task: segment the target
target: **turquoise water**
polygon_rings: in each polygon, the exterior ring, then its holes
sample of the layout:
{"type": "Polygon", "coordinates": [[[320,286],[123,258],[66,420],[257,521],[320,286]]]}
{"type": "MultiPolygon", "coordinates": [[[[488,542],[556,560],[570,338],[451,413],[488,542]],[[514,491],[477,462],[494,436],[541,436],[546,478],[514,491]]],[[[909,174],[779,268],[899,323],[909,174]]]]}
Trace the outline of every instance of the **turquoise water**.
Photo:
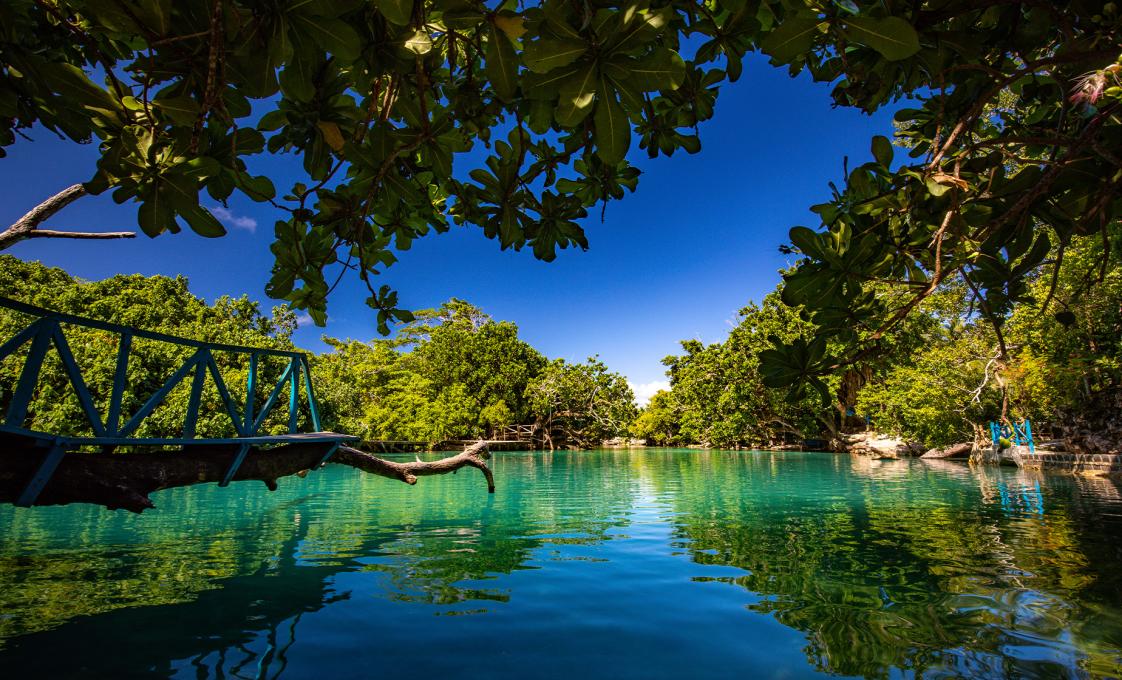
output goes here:
{"type": "Polygon", "coordinates": [[[1122,496],[1117,482],[915,461],[872,461],[828,454],[646,450],[567,453],[498,453],[493,462],[499,490],[490,497],[477,471],[424,479],[414,488],[338,466],[282,481],[274,494],[257,482],[175,489],[153,495],[158,508],[139,516],[84,506],[37,509],[0,508],[0,666],[5,677],[574,677],[589,678],[723,677],[794,678],[826,674],[874,677],[1101,677],[1122,675],[1122,496]]]}

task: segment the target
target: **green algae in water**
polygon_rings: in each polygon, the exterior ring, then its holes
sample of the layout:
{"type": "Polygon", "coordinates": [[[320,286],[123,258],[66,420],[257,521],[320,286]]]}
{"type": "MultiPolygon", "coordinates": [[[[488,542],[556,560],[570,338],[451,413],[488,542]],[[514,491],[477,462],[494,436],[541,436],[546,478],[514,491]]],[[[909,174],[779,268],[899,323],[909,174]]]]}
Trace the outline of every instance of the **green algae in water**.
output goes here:
{"type": "Polygon", "coordinates": [[[828,454],[649,450],[569,453],[498,453],[493,461],[499,489],[490,497],[476,471],[423,480],[412,488],[338,466],[282,481],[275,494],[255,483],[173,489],[154,495],[157,508],[140,516],[85,506],[0,510],[0,666],[8,677],[544,677],[808,677],[824,674],[875,677],[1106,677],[1122,675],[1122,491],[1115,481],[911,461],[875,461],[828,454]]]}

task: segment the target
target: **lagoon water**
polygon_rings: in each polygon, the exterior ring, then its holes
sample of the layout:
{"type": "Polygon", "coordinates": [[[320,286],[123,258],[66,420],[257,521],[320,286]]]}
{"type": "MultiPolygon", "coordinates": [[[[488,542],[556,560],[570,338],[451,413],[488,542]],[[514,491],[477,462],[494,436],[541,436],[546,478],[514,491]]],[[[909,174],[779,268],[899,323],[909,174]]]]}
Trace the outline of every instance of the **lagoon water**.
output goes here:
{"type": "Polygon", "coordinates": [[[1106,677],[1122,675],[1122,491],[1118,482],[918,461],[873,461],[824,453],[651,450],[495,454],[498,491],[490,497],[477,471],[424,479],[414,488],[337,465],[282,482],[275,493],[254,482],[175,489],[153,495],[157,508],[140,516],[85,506],[33,509],[0,508],[0,666],[4,677],[350,678],[363,677],[793,678],[832,675],[877,677],[1106,677]]]}

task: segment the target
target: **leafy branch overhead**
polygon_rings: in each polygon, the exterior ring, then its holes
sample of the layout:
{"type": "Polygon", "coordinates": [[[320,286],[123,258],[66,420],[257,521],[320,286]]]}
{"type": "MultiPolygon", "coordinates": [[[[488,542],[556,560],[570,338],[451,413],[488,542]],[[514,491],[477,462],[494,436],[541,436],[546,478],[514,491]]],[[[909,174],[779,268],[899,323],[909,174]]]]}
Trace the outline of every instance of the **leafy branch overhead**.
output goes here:
{"type": "Polygon", "coordinates": [[[850,170],[830,201],[814,207],[822,225],[792,230],[790,251],[802,257],[786,278],[783,299],[802,308],[835,350],[816,339],[763,357],[767,380],[821,388],[820,377],[875,351],[881,338],[946,281],[956,278],[974,292],[976,311],[997,326],[1044,268],[1060,269],[1065,246],[1075,234],[1105,234],[1122,207],[1122,129],[1119,124],[1122,18],[1115,2],[1011,2],[1004,0],[552,0],[526,3],[465,0],[11,0],[0,5],[0,145],[9,145],[36,123],[79,142],[96,138],[101,154],[86,190],[138,203],[138,224],[151,237],[186,226],[203,235],[220,236],[223,226],[199,203],[202,192],[222,203],[236,193],[276,206],[275,265],[267,291],[325,322],[327,296],[349,271],[366,283],[382,329],[412,317],[375,277],[418,237],[459,224],[478,226],[504,248],[527,249],[547,261],[561,248],[588,246],[581,223],[590,208],[635,190],[639,172],[626,159],[638,149],[653,157],[701,150],[696,126],[712,116],[719,87],[740,78],[746,53],[760,50],[776,65],[832,85],[833,102],[869,112],[903,102],[897,144],[911,151],[904,160],[885,136],[873,140],[870,160],[850,170]],[[292,154],[305,175],[285,191],[251,168],[260,154],[292,154]]]}
{"type": "Polygon", "coordinates": [[[1077,237],[1092,236],[1103,241],[1099,264],[1086,275],[1087,289],[1101,284],[1108,269],[1119,267],[1119,244],[1113,234],[1122,206],[1122,18],[1115,3],[1084,2],[1056,3],[958,2],[883,3],[880,12],[869,3],[835,2],[831,10],[792,13],[760,44],[776,63],[834,85],[834,103],[873,111],[902,98],[907,100],[896,113],[898,147],[909,152],[902,159],[885,136],[873,138],[868,162],[847,169],[843,188],[832,187],[832,200],[810,208],[821,220],[820,228],[793,227],[786,252],[800,257],[784,276],[783,301],[801,308],[816,329],[814,340],[782,345],[761,355],[767,384],[824,390],[823,377],[847,370],[881,352],[887,334],[916,312],[923,301],[949,285],[960,286],[971,295],[968,316],[984,320],[993,328],[1002,362],[1011,351],[1002,329],[1016,304],[1031,303],[1062,320],[1071,314],[1054,295],[1068,247],[1077,237]],[[1032,285],[1042,278],[1051,285],[1032,285]]]}
{"type": "Polygon", "coordinates": [[[358,0],[257,2],[250,0],[76,0],[17,0],[0,6],[0,142],[7,146],[35,122],[79,142],[95,138],[101,151],[96,174],[84,185],[89,192],[138,203],[138,224],[151,237],[186,226],[203,236],[223,236],[223,226],[199,201],[203,192],[223,204],[237,192],[281,210],[272,248],[277,260],[266,291],[325,322],[327,296],[348,271],[365,281],[384,332],[390,322],[410,320],[391,289],[373,281],[414,239],[457,223],[477,225],[504,248],[530,248],[538,259],[553,260],[558,248],[588,247],[580,222],[589,207],[634,191],[639,172],[624,160],[635,136],[651,156],[701,148],[693,126],[709,117],[723,71],[685,62],[678,45],[694,21],[683,6],[637,2],[594,4],[552,0],[530,7],[459,0],[358,0]],[[306,177],[284,192],[251,168],[254,155],[287,153],[295,155],[306,177]],[[469,153],[473,167],[453,169],[469,153]]]}

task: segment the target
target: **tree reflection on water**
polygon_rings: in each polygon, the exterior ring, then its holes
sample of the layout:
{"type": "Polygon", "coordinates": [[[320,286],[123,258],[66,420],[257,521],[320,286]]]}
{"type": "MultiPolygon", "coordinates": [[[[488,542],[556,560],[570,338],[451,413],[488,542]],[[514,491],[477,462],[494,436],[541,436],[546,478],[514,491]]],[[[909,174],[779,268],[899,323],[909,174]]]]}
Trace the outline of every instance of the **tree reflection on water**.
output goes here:
{"type": "MultiPolygon", "coordinates": [[[[404,606],[440,614],[479,615],[540,595],[512,576],[536,568],[542,580],[552,559],[597,561],[606,579],[624,558],[638,506],[656,498],[657,521],[670,532],[659,551],[666,557],[684,552],[682,568],[698,581],[721,581],[752,596],[745,615],[771,617],[803,635],[809,668],[828,673],[882,678],[901,672],[927,676],[1117,676],[1122,670],[1122,495],[1117,481],[1004,470],[974,470],[949,462],[877,461],[845,457],[648,450],[634,453],[503,454],[495,461],[504,482],[495,498],[482,498],[474,484],[441,483],[402,489],[358,473],[328,470],[285,485],[274,495],[249,485],[171,490],[160,500],[158,512],[141,518],[81,506],[31,511],[0,509],[0,665],[39,676],[102,675],[277,677],[285,671],[309,615],[360,596],[384,602],[368,615],[392,618],[404,606]],[[740,575],[698,575],[698,567],[736,567],[740,575]]],[[[569,561],[567,569],[594,568],[569,561]]]]}

